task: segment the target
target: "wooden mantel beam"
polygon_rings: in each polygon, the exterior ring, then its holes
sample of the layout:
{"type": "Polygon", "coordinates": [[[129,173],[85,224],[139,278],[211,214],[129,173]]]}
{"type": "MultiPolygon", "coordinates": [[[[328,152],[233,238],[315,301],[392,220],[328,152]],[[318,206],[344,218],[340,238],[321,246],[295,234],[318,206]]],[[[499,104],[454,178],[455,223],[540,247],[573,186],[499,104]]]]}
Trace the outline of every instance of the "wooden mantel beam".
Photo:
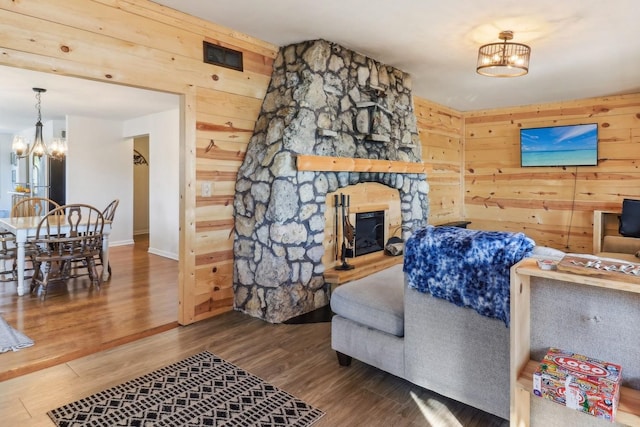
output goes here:
{"type": "Polygon", "coordinates": [[[425,167],[424,163],[371,159],[307,155],[297,155],[297,169],[300,171],[324,171],[347,172],[371,172],[394,173],[425,173],[425,167]]]}

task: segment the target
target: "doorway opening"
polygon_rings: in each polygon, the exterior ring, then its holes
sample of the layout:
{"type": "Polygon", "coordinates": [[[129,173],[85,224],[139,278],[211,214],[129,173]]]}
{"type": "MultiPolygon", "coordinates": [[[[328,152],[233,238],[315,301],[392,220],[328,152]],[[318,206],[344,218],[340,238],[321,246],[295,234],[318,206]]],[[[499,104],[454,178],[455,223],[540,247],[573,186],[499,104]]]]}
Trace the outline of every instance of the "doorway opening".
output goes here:
{"type": "MultiPolygon", "coordinates": [[[[0,135],[0,191],[5,194],[13,190],[20,178],[14,165],[18,160],[10,156],[12,135],[24,132],[30,135],[33,122],[32,87],[35,82],[48,89],[46,120],[64,122],[70,148],[61,168],[66,172],[64,202],[69,203],[86,203],[102,208],[117,197],[120,201],[111,235],[110,264],[114,267],[111,280],[94,290],[79,279],[58,287],[58,293],[49,295],[47,303],[49,310],[27,296],[16,299],[14,286],[6,285],[0,289],[0,311],[14,314],[9,320],[27,335],[35,339],[43,351],[38,357],[33,349],[34,359],[20,358],[27,366],[23,372],[40,369],[49,362],[79,357],[72,342],[83,342],[83,351],[90,352],[177,326],[178,310],[179,205],[180,157],[180,111],[182,107],[179,95],[11,67],[0,66],[0,82],[8,82],[15,87],[22,87],[28,104],[26,121],[13,120],[17,127],[0,135]],[[147,172],[147,195],[146,200],[147,234],[134,235],[133,156],[133,135],[145,135],[148,141],[147,160],[156,147],[154,159],[157,175],[147,172]],[[69,333],[46,329],[60,324],[62,313],[68,321],[69,333]],[[151,243],[156,250],[149,250],[149,233],[160,236],[151,243]],[[87,319],[96,319],[96,327],[87,326],[87,319]],[[93,97],[75,96],[76,93],[92,93],[93,97]],[[104,314],[98,311],[95,304],[103,304],[104,314]],[[116,316],[112,319],[105,314],[114,312],[116,316]],[[103,331],[104,327],[112,334],[108,337],[103,331]],[[95,331],[81,337],[75,336],[87,332],[95,331]],[[68,309],[60,312],[61,303],[68,309]],[[116,329],[108,325],[120,324],[116,329]],[[39,357],[46,357],[46,364],[39,357]],[[155,221],[154,215],[162,217],[155,221]]],[[[15,106],[17,112],[19,101],[7,101],[8,91],[0,91],[0,104],[15,106]]],[[[4,196],[0,200],[0,211],[10,212],[11,203],[4,196]]],[[[7,363],[0,375],[12,367],[7,363]]]]}
{"type": "Polygon", "coordinates": [[[149,164],[150,160],[149,153],[149,135],[143,135],[133,138],[133,229],[134,241],[136,236],[146,234],[148,237],[149,231],[149,164]]]}

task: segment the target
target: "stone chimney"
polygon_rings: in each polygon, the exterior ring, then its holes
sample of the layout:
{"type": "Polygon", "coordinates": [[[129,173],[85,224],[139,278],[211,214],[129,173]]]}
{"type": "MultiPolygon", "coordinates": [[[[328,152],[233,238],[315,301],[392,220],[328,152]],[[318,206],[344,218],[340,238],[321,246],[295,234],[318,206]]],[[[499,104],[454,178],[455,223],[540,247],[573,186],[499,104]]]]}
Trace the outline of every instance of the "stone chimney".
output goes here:
{"type": "Polygon", "coordinates": [[[413,107],[410,75],[333,43],[322,40],[314,40],[281,48],[275,62],[270,84],[242,165],[238,173],[234,203],[235,217],[234,261],[234,305],[236,309],[271,322],[277,323],[329,304],[329,287],[324,283],[322,262],[325,225],[326,194],[347,186],[363,182],[378,182],[398,190],[400,194],[403,229],[406,233],[427,223],[428,205],[426,175],[419,173],[378,173],[346,171],[298,171],[295,156],[302,154],[324,156],[421,162],[421,149],[413,107]]]}

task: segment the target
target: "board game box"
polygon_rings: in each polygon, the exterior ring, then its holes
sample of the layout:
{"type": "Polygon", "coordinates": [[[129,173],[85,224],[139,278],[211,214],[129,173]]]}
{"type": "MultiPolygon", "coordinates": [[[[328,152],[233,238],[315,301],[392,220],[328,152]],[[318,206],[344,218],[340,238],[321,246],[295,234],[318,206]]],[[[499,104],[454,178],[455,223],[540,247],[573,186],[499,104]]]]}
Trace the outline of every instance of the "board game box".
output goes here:
{"type": "Polygon", "coordinates": [[[614,421],[619,398],[620,388],[622,378],[620,365],[595,359],[582,355],[551,347],[533,375],[533,390],[534,394],[573,409],[589,414],[598,418],[614,421]]]}

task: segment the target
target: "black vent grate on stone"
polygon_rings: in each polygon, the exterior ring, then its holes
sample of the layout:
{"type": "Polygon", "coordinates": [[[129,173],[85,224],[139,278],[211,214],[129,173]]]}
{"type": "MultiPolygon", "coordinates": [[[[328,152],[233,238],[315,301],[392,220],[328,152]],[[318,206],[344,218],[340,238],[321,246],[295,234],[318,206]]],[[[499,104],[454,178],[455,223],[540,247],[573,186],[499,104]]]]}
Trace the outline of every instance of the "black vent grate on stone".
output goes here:
{"type": "Polygon", "coordinates": [[[242,52],[209,43],[205,41],[203,43],[204,62],[229,68],[240,71],[243,71],[243,56],[242,52]]]}

